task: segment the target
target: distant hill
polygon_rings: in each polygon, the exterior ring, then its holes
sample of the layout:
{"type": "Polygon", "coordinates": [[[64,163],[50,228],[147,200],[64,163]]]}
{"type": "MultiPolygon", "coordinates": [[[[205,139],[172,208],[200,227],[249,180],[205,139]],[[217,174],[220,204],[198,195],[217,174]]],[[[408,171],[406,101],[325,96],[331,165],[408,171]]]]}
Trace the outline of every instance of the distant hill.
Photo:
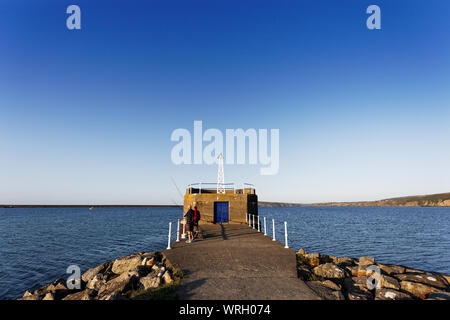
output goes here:
{"type": "Polygon", "coordinates": [[[450,207],[450,193],[442,193],[439,194],[411,196],[392,198],[375,201],[347,202],[339,202],[317,203],[308,204],[292,203],[264,202],[259,202],[259,206],[264,207],[268,207],[281,206],[285,207],[298,206],[356,206],[379,207],[450,207]]]}
{"type": "Polygon", "coordinates": [[[273,202],[269,202],[259,201],[258,204],[259,207],[287,207],[304,206],[308,206],[304,204],[292,203],[273,202]]]}
{"type": "MultiPolygon", "coordinates": [[[[258,207],[287,207],[310,206],[356,206],[379,207],[450,207],[450,193],[443,193],[439,194],[410,196],[392,198],[375,201],[345,202],[310,203],[312,204],[298,203],[274,202],[258,201],[258,207]]],[[[21,208],[19,207],[25,208],[34,207],[32,208],[47,207],[182,207],[182,205],[14,205],[0,204],[0,208],[21,208]]]]}

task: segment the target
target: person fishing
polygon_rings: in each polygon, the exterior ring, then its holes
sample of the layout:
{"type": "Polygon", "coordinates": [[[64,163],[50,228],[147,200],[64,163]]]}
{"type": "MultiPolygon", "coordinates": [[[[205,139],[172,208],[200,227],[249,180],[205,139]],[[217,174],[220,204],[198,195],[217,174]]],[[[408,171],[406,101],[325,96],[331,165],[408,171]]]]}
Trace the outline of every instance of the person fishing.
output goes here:
{"type": "Polygon", "coordinates": [[[184,215],[186,223],[186,227],[188,236],[188,240],[186,240],[186,243],[190,243],[194,240],[193,237],[194,218],[194,212],[192,209],[192,205],[189,205],[189,208],[185,215],[184,215]]]}
{"type": "Polygon", "coordinates": [[[193,234],[194,239],[197,238],[199,231],[199,221],[201,217],[200,216],[200,212],[197,207],[198,206],[194,206],[193,226],[194,236],[193,234]]]}

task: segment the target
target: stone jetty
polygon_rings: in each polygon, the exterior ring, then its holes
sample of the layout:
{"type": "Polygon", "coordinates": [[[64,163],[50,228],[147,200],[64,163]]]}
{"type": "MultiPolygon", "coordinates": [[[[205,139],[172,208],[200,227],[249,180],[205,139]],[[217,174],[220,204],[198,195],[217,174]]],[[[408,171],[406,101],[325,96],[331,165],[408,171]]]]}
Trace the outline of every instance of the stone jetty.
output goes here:
{"type": "Polygon", "coordinates": [[[33,291],[28,291],[18,300],[97,300],[166,299],[200,300],[208,299],[257,300],[403,300],[423,299],[432,300],[450,300],[450,275],[414,269],[403,266],[378,263],[372,257],[338,257],[316,253],[308,253],[301,248],[298,252],[285,248],[282,244],[243,224],[213,224],[203,223],[201,227],[201,238],[189,244],[183,241],[173,243],[171,249],[152,253],[140,252],[101,264],[84,272],[80,280],[80,289],[68,289],[64,279],[60,279],[33,291]],[[377,276],[372,273],[374,269],[378,271],[377,276]]]}
{"type": "Polygon", "coordinates": [[[202,224],[203,239],[189,244],[184,242],[174,243],[173,248],[164,252],[171,263],[181,269],[184,275],[177,292],[179,298],[186,300],[202,300],[206,299],[235,300],[316,300],[321,298],[297,276],[295,251],[285,248],[282,244],[243,224],[202,224]]]}

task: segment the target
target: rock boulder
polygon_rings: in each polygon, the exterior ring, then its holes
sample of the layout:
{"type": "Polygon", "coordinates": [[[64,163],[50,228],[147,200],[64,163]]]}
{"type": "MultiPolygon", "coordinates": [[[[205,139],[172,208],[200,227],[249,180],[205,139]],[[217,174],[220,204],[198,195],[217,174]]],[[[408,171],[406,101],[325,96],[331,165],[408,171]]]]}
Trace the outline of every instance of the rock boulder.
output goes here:
{"type": "Polygon", "coordinates": [[[63,298],[62,300],[93,300],[93,296],[95,296],[95,292],[94,290],[86,289],[85,290],[70,294],[63,298]]]}
{"type": "Polygon", "coordinates": [[[96,267],[88,269],[88,270],[84,272],[82,276],[82,280],[86,283],[87,283],[91,280],[98,274],[104,272],[111,264],[111,262],[106,262],[96,267]]]}
{"type": "Polygon", "coordinates": [[[323,299],[328,300],[345,300],[344,296],[340,290],[335,290],[323,284],[323,282],[319,281],[307,281],[306,284],[318,295],[323,299]]]}
{"type": "Polygon", "coordinates": [[[409,281],[401,281],[400,283],[402,291],[406,291],[421,299],[425,299],[429,294],[435,292],[439,292],[440,290],[430,286],[420,283],[413,282],[409,281]]]}
{"type": "Polygon", "coordinates": [[[315,274],[321,277],[329,279],[341,279],[345,278],[346,274],[345,270],[332,263],[325,263],[314,268],[313,271],[315,274]]]}
{"type": "Polygon", "coordinates": [[[433,292],[431,293],[427,296],[427,300],[450,300],[450,292],[445,292],[442,291],[438,292],[433,292]]]}
{"type": "Polygon", "coordinates": [[[169,284],[173,283],[173,280],[169,272],[170,271],[165,271],[162,277],[164,281],[164,283],[169,284]]]}
{"type": "Polygon", "coordinates": [[[141,265],[142,261],[142,260],[141,256],[128,256],[130,257],[126,257],[115,260],[112,265],[112,272],[115,274],[121,274],[125,272],[132,271],[130,270],[136,269],[137,266],[141,265]]]}
{"type": "Polygon", "coordinates": [[[447,285],[446,280],[442,278],[438,275],[429,274],[423,273],[425,274],[401,274],[395,275],[396,278],[402,281],[407,281],[421,283],[429,285],[438,288],[442,289],[446,289],[447,285]]]}
{"type": "Polygon", "coordinates": [[[125,272],[113,279],[109,280],[106,284],[102,286],[98,289],[98,293],[99,299],[104,300],[102,299],[109,300],[113,298],[113,294],[116,293],[116,298],[123,293],[124,293],[135,288],[137,284],[138,273],[134,271],[135,272],[125,272]]]}
{"type": "Polygon", "coordinates": [[[404,273],[406,268],[401,266],[391,265],[381,264],[377,264],[377,265],[385,274],[390,275],[398,274],[402,274],[404,273]]]}
{"type": "Polygon", "coordinates": [[[348,291],[361,291],[366,292],[370,291],[367,285],[367,281],[368,277],[366,276],[359,276],[355,277],[347,278],[344,281],[344,288],[348,291]]]}
{"type": "Polygon", "coordinates": [[[94,289],[98,289],[105,285],[106,285],[106,281],[105,277],[101,274],[97,274],[86,284],[86,288],[94,290],[94,289]]]}
{"type": "Polygon", "coordinates": [[[355,259],[348,257],[334,257],[333,262],[336,264],[344,266],[351,266],[355,264],[355,259]]]}
{"type": "Polygon", "coordinates": [[[382,275],[379,282],[378,287],[382,288],[386,288],[398,290],[400,289],[400,283],[394,278],[389,276],[383,275],[382,275]]]}
{"type": "Polygon", "coordinates": [[[52,292],[47,292],[43,298],[42,300],[55,300],[54,295],[52,292]]]}
{"type": "Polygon", "coordinates": [[[373,299],[373,295],[370,292],[362,291],[355,289],[353,289],[347,292],[347,296],[349,300],[371,300],[373,299]]]}
{"type": "Polygon", "coordinates": [[[154,275],[149,275],[145,277],[139,279],[139,283],[141,287],[142,288],[146,290],[154,288],[157,288],[161,283],[161,278],[154,275]]]}
{"type": "Polygon", "coordinates": [[[304,255],[304,257],[305,259],[307,264],[312,267],[315,267],[320,265],[320,254],[318,253],[311,253],[304,255]]]}
{"type": "Polygon", "coordinates": [[[382,289],[376,289],[375,296],[375,300],[411,300],[415,297],[407,293],[392,289],[384,288],[380,288],[382,289]]]}
{"type": "Polygon", "coordinates": [[[373,265],[375,263],[375,259],[372,257],[360,257],[358,263],[360,265],[373,265]]]}
{"type": "Polygon", "coordinates": [[[346,267],[346,270],[353,276],[367,276],[367,269],[369,265],[358,265],[354,266],[350,266],[346,267]]]}
{"type": "Polygon", "coordinates": [[[321,284],[333,290],[337,291],[341,290],[341,286],[338,284],[337,284],[330,280],[324,280],[326,281],[322,281],[321,284]]]}
{"type": "Polygon", "coordinates": [[[311,271],[306,265],[302,264],[297,266],[297,273],[299,278],[305,281],[311,279],[312,272],[311,271]]]}

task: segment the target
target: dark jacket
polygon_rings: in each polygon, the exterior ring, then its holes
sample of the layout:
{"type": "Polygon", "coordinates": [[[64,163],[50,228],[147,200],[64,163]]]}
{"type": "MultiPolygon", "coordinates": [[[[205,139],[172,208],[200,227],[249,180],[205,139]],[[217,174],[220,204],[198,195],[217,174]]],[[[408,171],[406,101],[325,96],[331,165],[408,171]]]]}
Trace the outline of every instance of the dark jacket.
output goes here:
{"type": "Polygon", "coordinates": [[[194,219],[194,211],[191,209],[189,209],[186,213],[185,215],[186,219],[186,223],[191,224],[193,223],[194,219]]]}

